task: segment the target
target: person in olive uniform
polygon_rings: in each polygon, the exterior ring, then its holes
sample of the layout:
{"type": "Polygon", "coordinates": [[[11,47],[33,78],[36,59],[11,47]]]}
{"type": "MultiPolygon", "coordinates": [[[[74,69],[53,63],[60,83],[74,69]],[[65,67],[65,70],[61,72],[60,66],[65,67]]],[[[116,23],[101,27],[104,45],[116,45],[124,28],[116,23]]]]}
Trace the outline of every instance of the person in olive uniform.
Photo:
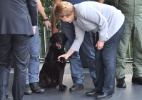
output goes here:
{"type": "Polygon", "coordinates": [[[132,70],[133,68],[132,82],[133,84],[137,84],[142,85],[142,27],[142,0],[116,0],[117,4],[118,4],[117,8],[120,9],[125,16],[126,18],[126,24],[124,33],[119,46],[117,57],[116,69],[117,87],[121,88],[125,88],[126,87],[125,80],[125,73],[126,61],[125,63],[126,54],[130,40],[132,40],[133,53],[133,57],[132,70]]]}

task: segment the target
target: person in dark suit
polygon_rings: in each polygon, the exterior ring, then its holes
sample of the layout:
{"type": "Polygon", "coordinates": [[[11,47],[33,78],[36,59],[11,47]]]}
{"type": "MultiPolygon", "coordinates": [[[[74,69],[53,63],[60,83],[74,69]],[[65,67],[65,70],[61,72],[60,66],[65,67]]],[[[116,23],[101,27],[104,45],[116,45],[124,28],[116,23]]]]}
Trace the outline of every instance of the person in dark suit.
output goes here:
{"type": "Polygon", "coordinates": [[[11,58],[14,59],[14,78],[12,90],[13,100],[23,100],[23,96],[25,88],[26,78],[26,69],[28,65],[29,45],[31,37],[34,35],[35,27],[37,24],[37,4],[36,0],[0,0],[0,100],[5,100],[6,98],[6,94],[8,85],[9,73],[11,68],[10,63],[11,65],[11,58]],[[12,54],[12,58],[11,56],[12,54]]]}

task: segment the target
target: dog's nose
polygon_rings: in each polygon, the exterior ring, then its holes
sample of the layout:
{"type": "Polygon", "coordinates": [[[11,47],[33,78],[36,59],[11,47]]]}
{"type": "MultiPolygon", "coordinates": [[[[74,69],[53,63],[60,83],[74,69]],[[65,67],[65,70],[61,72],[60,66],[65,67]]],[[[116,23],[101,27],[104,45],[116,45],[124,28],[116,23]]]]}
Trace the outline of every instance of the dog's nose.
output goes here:
{"type": "Polygon", "coordinates": [[[57,42],[56,43],[57,48],[59,46],[61,46],[61,44],[57,42]]]}

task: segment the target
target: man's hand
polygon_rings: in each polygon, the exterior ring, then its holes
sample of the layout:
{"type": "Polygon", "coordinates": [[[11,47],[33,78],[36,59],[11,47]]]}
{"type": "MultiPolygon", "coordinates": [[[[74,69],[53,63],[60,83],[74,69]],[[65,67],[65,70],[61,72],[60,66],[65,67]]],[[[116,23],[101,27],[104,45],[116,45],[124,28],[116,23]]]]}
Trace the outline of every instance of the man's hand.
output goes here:
{"type": "Polygon", "coordinates": [[[99,50],[103,49],[104,45],[104,41],[98,41],[96,44],[97,49],[99,50]]]}
{"type": "Polygon", "coordinates": [[[45,24],[46,29],[48,29],[52,26],[51,25],[50,21],[46,20],[48,21],[44,21],[44,26],[45,24]]]}

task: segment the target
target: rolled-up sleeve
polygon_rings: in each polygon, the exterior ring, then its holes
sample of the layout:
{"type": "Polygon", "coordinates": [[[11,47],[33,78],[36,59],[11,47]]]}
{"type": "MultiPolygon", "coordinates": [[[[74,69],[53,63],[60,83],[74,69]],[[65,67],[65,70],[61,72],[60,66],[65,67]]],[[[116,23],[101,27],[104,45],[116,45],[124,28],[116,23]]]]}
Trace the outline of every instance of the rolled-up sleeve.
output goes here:
{"type": "Polygon", "coordinates": [[[70,49],[71,49],[78,52],[82,43],[84,39],[85,31],[79,26],[78,25],[75,21],[74,23],[75,31],[75,35],[76,35],[74,40],[73,44],[72,44],[70,49]]]}

